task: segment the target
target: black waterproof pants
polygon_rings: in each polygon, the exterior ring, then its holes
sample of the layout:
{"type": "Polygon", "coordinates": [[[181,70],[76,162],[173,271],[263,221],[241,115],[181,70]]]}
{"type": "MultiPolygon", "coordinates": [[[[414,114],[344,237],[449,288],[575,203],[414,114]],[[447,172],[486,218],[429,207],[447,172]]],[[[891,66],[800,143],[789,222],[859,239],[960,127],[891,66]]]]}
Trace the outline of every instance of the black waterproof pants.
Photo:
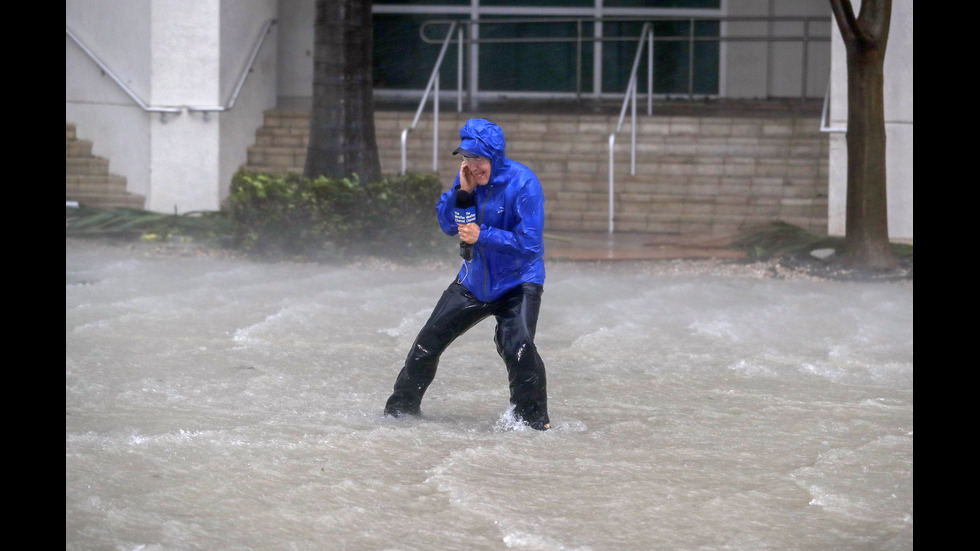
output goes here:
{"type": "Polygon", "coordinates": [[[509,291],[499,300],[492,302],[480,301],[458,281],[454,281],[444,292],[425,325],[418,335],[395,382],[394,390],[385,407],[387,415],[419,414],[422,397],[435,376],[440,356],[455,339],[484,319],[493,315],[497,322],[494,339],[498,353],[504,361],[509,374],[510,401],[515,407],[515,414],[534,428],[543,429],[550,421],[548,417],[545,366],[535,347],[534,337],[543,289],[541,285],[526,283],[509,291]]]}

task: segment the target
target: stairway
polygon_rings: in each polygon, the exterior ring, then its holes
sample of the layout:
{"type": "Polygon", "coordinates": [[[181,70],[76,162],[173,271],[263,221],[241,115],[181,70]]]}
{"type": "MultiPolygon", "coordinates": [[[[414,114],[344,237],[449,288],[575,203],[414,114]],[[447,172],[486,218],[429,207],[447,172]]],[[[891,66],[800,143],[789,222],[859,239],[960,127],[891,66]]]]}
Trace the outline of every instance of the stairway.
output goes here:
{"type": "Polygon", "coordinates": [[[92,142],[78,139],[75,124],[66,123],[66,202],[77,202],[80,206],[95,208],[124,208],[143,209],[145,201],[143,196],[126,192],[126,178],[116,175],[110,174],[108,169],[109,163],[108,159],[92,155],[92,142]]]}
{"type": "MultiPolygon", "coordinates": [[[[628,118],[615,140],[615,231],[621,232],[672,234],[727,235],[778,220],[814,231],[827,231],[829,140],[819,130],[819,116],[808,113],[749,113],[720,116],[716,113],[702,116],[680,115],[638,116],[635,176],[630,174],[630,125],[628,118]]],[[[553,231],[608,231],[609,194],[609,134],[615,127],[617,116],[597,114],[495,113],[485,116],[504,128],[508,156],[531,167],[541,180],[546,198],[546,229],[553,231]]],[[[300,110],[270,110],[265,115],[264,126],[256,132],[256,144],[248,149],[247,169],[268,173],[303,172],[311,113],[300,110]]],[[[410,125],[415,112],[378,109],[375,113],[376,135],[383,173],[398,173],[401,164],[400,135],[410,125]]],[[[436,172],[447,188],[459,168],[459,159],[449,154],[458,144],[458,130],[471,113],[440,113],[436,172]]],[[[427,111],[406,141],[408,171],[433,173],[432,114],[427,111]]]]}

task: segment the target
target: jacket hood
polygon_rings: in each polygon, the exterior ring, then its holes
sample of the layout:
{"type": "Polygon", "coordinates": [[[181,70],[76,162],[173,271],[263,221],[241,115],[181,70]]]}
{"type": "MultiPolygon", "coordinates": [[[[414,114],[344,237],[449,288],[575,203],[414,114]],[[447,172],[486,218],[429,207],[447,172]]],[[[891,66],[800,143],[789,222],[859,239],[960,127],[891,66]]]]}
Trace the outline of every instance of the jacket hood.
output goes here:
{"type": "Polygon", "coordinates": [[[498,161],[504,160],[506,144],[503,131],[497,124],[485,119],[469,119],[460,130],[461,145],[453,154],[458,153],[460,149],[471,154],[488,158],[496,168],[498,161]]]}

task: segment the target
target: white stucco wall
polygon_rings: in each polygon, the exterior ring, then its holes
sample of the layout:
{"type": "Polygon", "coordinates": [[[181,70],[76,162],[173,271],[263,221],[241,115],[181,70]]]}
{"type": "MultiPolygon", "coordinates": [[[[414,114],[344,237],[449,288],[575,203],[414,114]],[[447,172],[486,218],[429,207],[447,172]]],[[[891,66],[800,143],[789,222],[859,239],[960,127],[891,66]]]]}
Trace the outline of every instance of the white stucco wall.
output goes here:
{"type": "MultiPolygon", "coordinates": [[[[66,122],[76,124],[78,138],[93,141],[93,154],[110,160],[109,171],[127,178],[128,191],[146,196],[149,191],[150,117],[66,35],[66,122]]],[[[66,27],[128,86],[136,96],[145,102],[149,102],[151,86],[150,42],[146,39],[150,34],[150,0],[67,0],[66,5],[66,27]]]]}
{"type": "Polygon", "coordinates": [[[66,24],[141,101],[152,107],[177,107],[181,112],[164,116],[144,111],[66,36],[66,121],[76,124],[79,137],[93,141],[93,153],[110,160],[110,172],[126,178],[128,191],[146,196],[146,209],[166,213],[220,209],[234,171],[245,162],[248,144],[253,143],[265,109],[276,107],[276,35],[268,37],[234,105],[225,110],[264,24],[275,17],[278,4],[275,0],[67,0],[66,24]],[[199,107],[217,109],[206,113],[194,110],[199,107]]]}
{"type": "Polygon", "coordinates": [[[256,140],[256,129],[262,126],[265,111],[277,106],[277,76],[278,38],[281,28],[278,23],[272,24],[263,36],[266,23],[277,18],[277,0],[254,0],[248,3],[237,0],[226,0],[222,3],[221,16],[221,98],[224,106],[234,101],[229,110],[220,114],[218,182],[219,202],[227,198],[232,176],[247,160],[247,150],[256,140]],[[232,96],[246,66],[247,58],[261,39],[261,46],[237,98],[232,96]]]}
{"type": "MultiPolygon", "coordinates": [[[[278,105],[308,107],[312,92],[313,1],[304,0],[66,0],[66,24],[142,101],[155,106],[181,106],[185,111],[164,117],[143,111],[66,36],[66,121],[76,124],[79,137],[93,141],[93,154],[110,159],[110,172],[126,177],[129,191],[147,196],[149,209],[164,212],[219,209],[233,173],[243,163],[265,110],[278,105]],[[279,20],[263,46],[254,68],[231,111],[207,114],[185,110],[187,106],[225,106],[264,23],[275,16],[279,20]]],[[[889,230],[894,239],[911,239],[913,186],[912,0],[894,0],[890,38],[885,62],[888,169],[889,230]]],[[[833,70],[823,69],[827,62],[812,58],[807,87],[809,97],[822,97],[826,81],[818,77],[822,69],[832,74],[831,126],[846,126],[846,58],[835,23],[831,23],[833,70]]],[[[756,50],[728,48],[723,56],[723,82],[730,97],[762,97],[765,71],[756,50]]],[[[828,232],[843,235],[846,207],[846,142],[843,134],[830,134],[830,204],[828,232]]],[[[772,11],[777,15],[812,15],[830,12],[823,0],[726,0],[728,15],[758,15],[772,11]]],[[[800,92],[799,70],[774,83],[772,95],[796,96],[800,92]]],[[[773,59],[778,70],[793,57],[791,51],[773,59]]]]}
{"type": "MultiPolygon", "coordinates": [[[[911,241],[913,236],[913,13],[912,0],[893,0],[890,29],[884,64],[885,95],[884,99],[886,134],[886,167],[889,235],[894,240],[911,241]]],[[[846,226],[847,153],[845,133],[830,134],[829,209],[828,233],[832,235],[844,235],[846,226]]],[[[832,47],[833,66],[830,120],[833,127],[847,127],[847,80],[846,53],[843,42],[835,25],[832,47]]],[[[858,14],[860,2],[856,0],[854,8],[858,14]]]]}
{"type": "MultiPolygon", "coordinates": [[[[158,105],[191,106],[216,106],[222,104],[219,96],[220,74],[220,37],[219,0],[153,0],[152,7],[151,57],[153,74],[152,101],[158,105]]],[[[204,122],[203,116],[185,113],[166,122],[152,121],[151,165],[152,183],[151,192],[147,199],[147,209],[159,212],[185,212],[195,210],[218,210],[218,124],[204,122]]]]}
{"type": "Polygon", "coordinates": [[[315,3],[308,0],[279,0],[279,26],[281,31],[278,35],[278,86],[279,106],[287,108],[312,109],[314,27],[313,22],[315,15],[315,3]]]}

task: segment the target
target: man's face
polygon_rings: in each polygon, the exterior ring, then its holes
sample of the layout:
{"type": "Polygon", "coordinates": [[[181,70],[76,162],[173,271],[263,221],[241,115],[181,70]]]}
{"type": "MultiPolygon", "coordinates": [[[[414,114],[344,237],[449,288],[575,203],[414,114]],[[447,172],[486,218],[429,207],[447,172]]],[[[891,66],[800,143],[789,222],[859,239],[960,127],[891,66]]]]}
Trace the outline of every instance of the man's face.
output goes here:
{"type": "Polygon", "coordinates": [[[490,160],[484,157],[468,157],[464,159],[467,167],[474,178],[477,185],[486,185],[489,181],[491,169],[491,164],[490,160]]]}

